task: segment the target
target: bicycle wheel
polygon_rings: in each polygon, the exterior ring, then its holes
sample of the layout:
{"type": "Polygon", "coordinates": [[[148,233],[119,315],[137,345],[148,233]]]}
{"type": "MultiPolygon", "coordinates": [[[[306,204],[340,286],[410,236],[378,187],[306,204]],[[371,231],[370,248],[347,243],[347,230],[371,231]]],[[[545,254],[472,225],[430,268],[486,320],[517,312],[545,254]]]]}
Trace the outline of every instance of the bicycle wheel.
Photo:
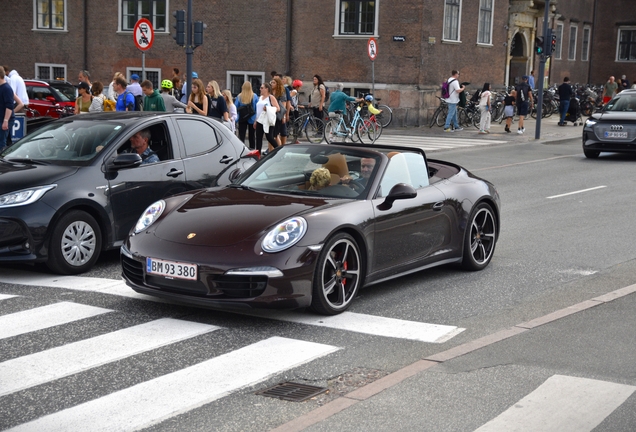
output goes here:
{"type": "Polygon", "coordinates": [[[377,139],[379,135],[378,134],[376,123],[367,120],[359,123],[355,133],[362,144],[373,144],[377,139]]]}
{"type": "Polygon", "coordinates": [[[446,119],[448,115],[448,107],[447,105],[443,105],[439,107],[440,111],[440,112],[436,119],[436,123],[438,127],[441,127],[445,125],[446,119]]]}
{"type": "Polygon", "coordinates": [[[480,127],[481,114],[481,110],[477,107],[477,108],[472,114],[472,123],[475,128],[479,129],[480,127]]]}
{"type": "Polygon", "coordinates": [[[385,105],[378,105],[377,108],[381,110],[382,110],[382,112],[378,114],[376,114],[376,118],[383,128],[388,127],[389,125],[392,121],[392,117],[393,117],[391,108],[385,105]]]}
{"type": "Polygon", "coordinates": [[[441,114],[442,106],[439,106],[434,112],[431,118],[429,125],[430,128],[437,124],[437,120],[438,118],[441,114]]]}
{"type": "Polygon", "coordinates": [[[307,123],[304,130],[307,140],[311,143],[318,143],[322,142],[325,138],[325,123],[323,120],[313,117],[311,117],[307,123]]]}
{"type": "Polygon", "coordinates": [[[325,124],[325,139],[327,143],[334,142],[339,143],[346,142],[347,132],[343,128],[342,123],[335,123],[330,121],[325,124]]]}
{"type": "Polygon", "coordinates": [[[300,132],[300,128],[304,120],[303,118],[299,118],[289,124],[288,125],[288,135],[287,142],[291,144],[292,144],[296,143],[299,138],[300,132]]]}

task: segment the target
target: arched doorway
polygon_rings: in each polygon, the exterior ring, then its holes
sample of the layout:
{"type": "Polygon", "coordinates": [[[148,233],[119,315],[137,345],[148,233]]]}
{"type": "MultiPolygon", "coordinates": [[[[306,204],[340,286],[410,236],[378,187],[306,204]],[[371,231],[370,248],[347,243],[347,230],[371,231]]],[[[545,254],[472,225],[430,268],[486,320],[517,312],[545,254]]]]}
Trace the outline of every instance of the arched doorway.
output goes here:
{"type": "Polygon", "coordinates": [[[510,58],[508,80],[509,85],[514,85],[520,82],[522,76],[527,74],[527,65],[528,59],[526,39],[522,33],[517,32],[512,39],[510,54],[510,58]]]}

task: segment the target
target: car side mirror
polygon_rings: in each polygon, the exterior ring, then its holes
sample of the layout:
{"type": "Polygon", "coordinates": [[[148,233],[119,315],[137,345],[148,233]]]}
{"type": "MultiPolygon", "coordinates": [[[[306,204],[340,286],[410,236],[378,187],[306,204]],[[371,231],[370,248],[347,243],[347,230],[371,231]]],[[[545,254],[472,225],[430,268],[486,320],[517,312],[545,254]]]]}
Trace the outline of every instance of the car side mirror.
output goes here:
{"type": "Polygon", "coordinates": [[[111,162],[109,165],[109,169],[113,170],[117,170],[127,168],[132,168],[141,165],[142,159],[140,155],[136,153],[123,153],[117,155],[111,162]]]}
{"type": "Polygon", "coordinates": [[[385,201],[378,205],[377,208],[380,210],[389,210],[395,200],[412,199],[416,197],[417,193],[415,189],[411,186],[404,183],[398,183],[392,187],[388,195],[386,196],[385,201]]]}
{"type": "Polygon", "coordinates": [[[51,96],[46,96],[46,100],[50,102],[55,103],[56,101],[55,97],[51,96]]]}

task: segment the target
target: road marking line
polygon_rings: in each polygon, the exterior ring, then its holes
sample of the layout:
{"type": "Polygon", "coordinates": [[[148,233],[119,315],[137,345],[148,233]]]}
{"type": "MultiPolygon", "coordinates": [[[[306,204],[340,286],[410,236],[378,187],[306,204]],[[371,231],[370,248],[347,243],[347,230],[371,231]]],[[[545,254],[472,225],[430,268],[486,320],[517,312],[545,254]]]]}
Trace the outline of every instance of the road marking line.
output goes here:
{"type": "Polygon", "coordinates": [[[600,189],[608,187],[606,186],[598,186],[596,187],[590,188],[582,190],[575,191],[563,194],[551,196],[547,197],[547,199],[552,199],[567,196],[586,192],[600,189]]]}
{"type": "Polygon", "coordinates": [[[543,159],[535,160],[520,162],[509,164],[488,167],[475,169],[471,169],[470,172],[475,172],[488,170],[495,169],[514,167],[519,165],[523,165],[542,162],[551,161],[564,158],[580,158],[580,155],[568,155],[552,157],[543,159]]]}
{"type": "MultiPolygon", "coordinates": [[[[347,312],[331,317],[318,317],[303,313],[279,311],[255,310],[248,313],[234,311],[230,312],[250,315],[270,319],[300,323],[375,335],[435,343],[444,343],[466,329],[453,326],[439,325],[347,312]]],[[[162,299],[156,299],[151,296],[136,293],[122,281],[109,279],[75,276],[65,276],[35,275],[22,271],[14,270],[7,274],[0,275],[0,282],[16,284],[36,285],[117,295],[143,300],[170,302],[162,299]]]]}
{"type": "Polygon", "coordinates": [[[220,329],[220,327],[169,318],[164,318],[117,331],[10,360],[0,363],[0,396],[22,390],[128,357],[220,329]]]}
{"type": "Polygon", "coordinates": [[[524,431],[561,432],[580,432],[591,431],[624,402],[635,391],[636,387],[591,379],[554,375],[547,380],[534,391],[516,403],[497,417],[479,428],[474,432],[520,432],[524,431]]]}
{"type": "Polygon", "coordinates": [[[145,428],[223,397],[239,389],[256,384],[286,370],[293,368],[334,352],[341,348],[327,345],[279,337],[273,337],[189,367],[53,414],[48,415],[9,430],[14,431],[54,431],[89,430],[94,431],[135,430],[145,428]]]}
{"type": "Polygon", "coordinates": [[[3,300],[11,298],[18,297],[17,295],[1,294],[0,295],[0,301],[3,300]]]}
{"type": "Polygon", "coordinates": [[[72,322],[110,312],[113,310],[68,302],[60,302],[54,304],[27,310],[6,315],[0,316],[0,339],[7,338],[47,328],[72,322]]]}
{"type": "Polygon", "coordinates": [[[247,315],[297,323],[374,335],[412,340],[433,343],[444,343],[466,329],[453,326],[431,324],[349,312],[344,312],[338,315],[326,317],[290,311],[249,311],[247,315]]]}

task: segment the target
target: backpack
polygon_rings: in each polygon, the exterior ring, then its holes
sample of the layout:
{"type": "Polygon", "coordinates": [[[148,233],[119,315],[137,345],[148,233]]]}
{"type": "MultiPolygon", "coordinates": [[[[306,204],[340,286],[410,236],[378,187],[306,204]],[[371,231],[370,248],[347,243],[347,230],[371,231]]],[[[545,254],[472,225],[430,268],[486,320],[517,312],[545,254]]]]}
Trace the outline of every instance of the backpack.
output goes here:
{"type": "Polygon", "coordinates": [[[450,84],[454,81],[456,81],[456,79],[452,79],[452,80],[444,82],[441,86],[441,94],[442,98],[446,99],[450,97],[450,89],[449,91],[450,84]]]}
{"type": "Polygon", "coordinates": [[[474,103],[478,103],[480,100],[481,95],[482,91],[480,90],[478,90],[474,92],[470,100],[470,101],[474,103]]]}
{"type": "Polygon", "coordinates": [[[103,107],[103,111],[106,112],[111,112],[116,110],[116,102],[107,98],[104,98],[103,107]]]}
{"type": "Polygon", "coordinates": [[[325,88],[325,97],[324,101],[325,103],[329,100],[330,94],[330,88],[323,84],[325,88]]]}
{"type": "Polygon", "coordinates": [[[138,96],[134,96],[135,101],[134,108],[135,111],[143,111],[143,96],[141,95],[136,95],[138,96]]]}

